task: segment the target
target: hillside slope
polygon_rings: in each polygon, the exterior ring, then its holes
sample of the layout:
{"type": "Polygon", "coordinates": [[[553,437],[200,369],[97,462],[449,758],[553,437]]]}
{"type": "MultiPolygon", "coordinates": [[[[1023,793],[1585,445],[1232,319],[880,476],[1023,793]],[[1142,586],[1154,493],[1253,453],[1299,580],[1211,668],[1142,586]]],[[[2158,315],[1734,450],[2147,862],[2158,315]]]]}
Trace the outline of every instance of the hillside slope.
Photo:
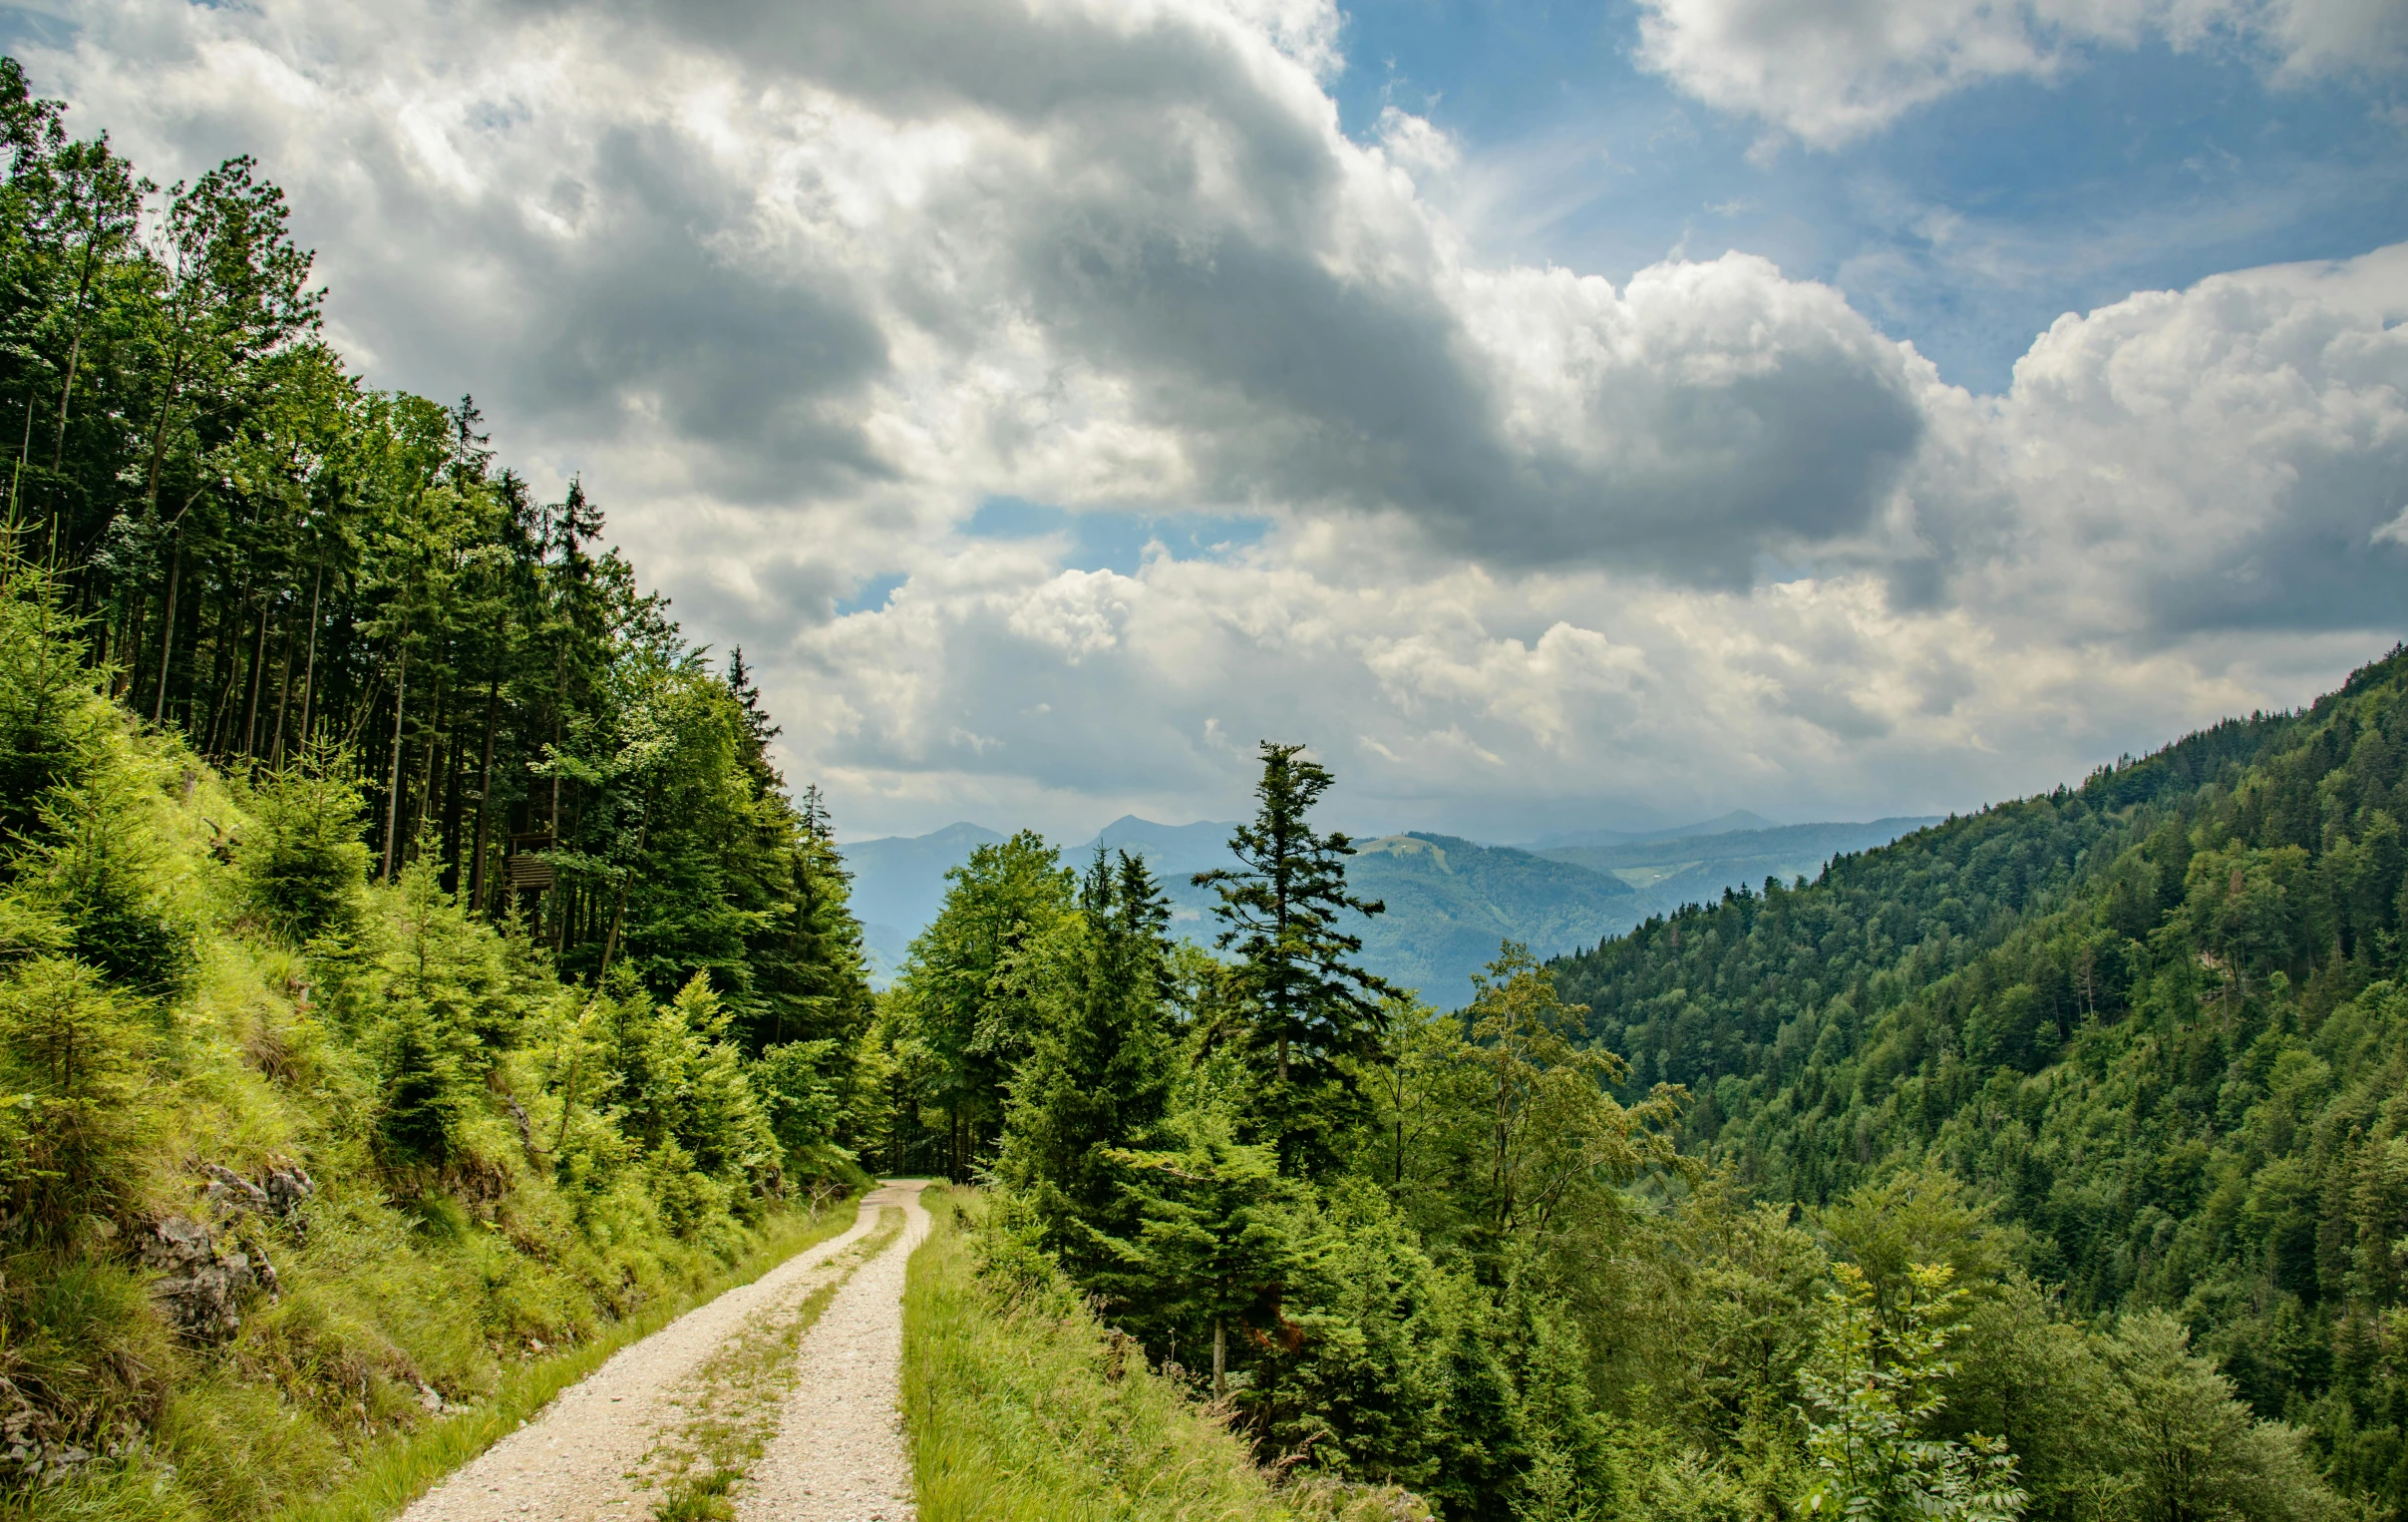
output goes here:
{"type": "Polygon", "coordinates": [[[804,1063],[750,1060],[730,1036],[732,1011],[701,974],[664,999],[618,969],[608,992],[566,984],[516,915],[489,922],[447,891],[431,858],[371,885],[360,795],[335,764],[230,778],[105,698],[58,611],[54,585],[0,544],[0,821],[13,838],[0,879],[0,1298],[1,1503],[18,1516],[260,1517],[389,1459],[438,1414],[508,1406],[565,1349],[610,1345],[634,1324],[794,1251],[812,1232],[788,1203],[830,1173],[859,1177],[807,1109],[826,1098],[804,1063]]]}
{"type": "Polygon", "coordinates": [[[1824,823],[1732,829],[1666,838],[1652,837],[1613,844],[1555,847],[1538,850],[1536,854],[1613,876],[1633,888],[1645,913],[1668,913],[1688,904],[1714,901],[1726,888],[1755,887],[1769,877],[1787,883],[1800,876],[1816,877],[1834,856],[1865,851],[1941,822],[1937,817],[1899,817],[1861,823],[1824,823]]]}
{"type": "Polygon", "coordinates": [[[2395,1517],[2408,1507],[2408,1383],[2392,1332],[2408,1282],[2408,993],[2397,983],[2408,908],[2399,822],[2408,809],[2408,656],[2396,650],[2302,713],[2232,720],[2073,788],[1985,810],[1833,864],[1811,888],[1732,894],[1555,964],[1563,993],[1588,1004],[1591,1037],[1631,1058],[1633,1088],[1662,1079],[1695,1093],[1684,1140],[1775,1196],[1820,1203],[1899,1168],[1936,1162],[1977,1187],[1996,1216],[2020,1231],[2024,1265],[2094,1316],[2168,1307],[2223,1363],[2258,1412],[2310,1426],[2333,1479],[2395,1517]]]}
{"type": "Polygon", "coordinates": [[[1522,941],[1543,956],[1586,943],[1632,924],[1638,917],[1636,896],[1619,879],[1510,848],[1482,846],[1462,839],[1416,832],[1364,842],[1348,867],[1353,892],[1385,903],[1386,912],[1351,929],[1363,938],[1363,964],[1444,1009],[1460,1006],[1472,996],[1471,976],[1495,958],[1500,941],[1522,941]]]}

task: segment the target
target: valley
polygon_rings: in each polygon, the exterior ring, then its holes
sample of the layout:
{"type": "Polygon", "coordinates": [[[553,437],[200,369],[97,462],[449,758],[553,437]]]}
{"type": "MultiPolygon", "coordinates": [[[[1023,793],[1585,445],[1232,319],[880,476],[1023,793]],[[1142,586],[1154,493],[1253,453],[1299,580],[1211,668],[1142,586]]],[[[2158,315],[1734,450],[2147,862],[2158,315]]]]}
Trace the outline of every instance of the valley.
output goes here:
{"type": "MultiPolygon", "coordinates": [[[[1884,819],[1868,823],[1779,826],[1754,814],[1737,813],[1694,825],[1637,833],[1589,830],[1516,846],[1486,845],[1450,836],[1410,833],[1359,839],[1350,878],[1388,910],[1359,926],[1366,967],[1446,1008],[1471,997],[1471,976],[1493,956],[1499,940],[1520,941],[1547,956],[1583,949],[1691,903],[1712,903],[1726,891],[1819,876],[1834,856],[1871,849],[1939,822],[1933,817],[1884,819]]],[[[1003,843],[1005,834],[964,822],[922,836],[880,838],[842,845],[874,984],[883,987],[942,904],[946,872],[963,864],[977,846],[1003,843]]],[[[1178,935],[1208,945],[1210,897],[1189,884],[1193,874],[1229,866],[1227,824],[1165,825],[1127,815],[1062,855],[1084,861],[1098,847],[1142,855],[1166,889],[1178,935]]]]}

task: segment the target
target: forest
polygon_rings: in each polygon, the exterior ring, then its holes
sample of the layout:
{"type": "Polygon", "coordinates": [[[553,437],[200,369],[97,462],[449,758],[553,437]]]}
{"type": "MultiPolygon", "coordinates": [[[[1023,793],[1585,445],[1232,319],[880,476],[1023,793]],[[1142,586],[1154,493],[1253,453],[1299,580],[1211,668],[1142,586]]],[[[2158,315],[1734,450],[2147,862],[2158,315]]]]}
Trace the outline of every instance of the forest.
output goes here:
{"type": "Polygon", "coordinates": [[[2402,1514],[2408,1409],[2392,1332],[2408,1251],[2400,931],[2404,653],[2396,651],[2305,712],[2227,723],[2068,789],[1949,821],[1800,880],[1694,907],[1548,966],[1507,945],[1466,1007],[1443,1013],[1352,968],[1364,905],[1346,891],[1347,840],[1306,822],[1333,779],[1295,746],[1264,746],[1258,817],[1232,844],[1246,870],[1219,876],[1220,956],[1165,938],[1160,894],[1133,858],[1065,865],[1033,834],[976,853],[879,1014],[937,1126],[891,1133],[928,1166],[994,1180],[993,1272],[1065,1279],[1251,1435],[1261,1455],[1412,1490],[1452,1517],[2282,1518],[2402,1514]]]}
{"type": "Polygon", "coordinates": [[[603,538],[603,511],[576,484],[547,504],[496,460],[475,408],[368,388],[321,337],[322,300],[280,191],[243,159],[161,192],[101,139],[82,139],[1,60],[0,403],[15,451],[0,528],[0,1511],[66,1516],[258,1517],[345,1481],[401,1433],[501,1400],[553,1355],[596,1356],[631,1328],[797,1247],[827,1202],[860,1185],[857,1059],[874,1011],[829,821],[810,790],[791,795],[769,757],[776,734],[740,657],[696,647],[603,538]]]}
{"type": "Polygon", "coordinates": [[[0,434],[13,432],[0,601],[0,1514],[54,1517],[269,1517],[353,1483],[409,1436],[489,1413],[805,1241],[871,1173],[943,1175],[963,1187],[966,1250],[998,1304],[1073,1309],[1244,1443],[1272,1481],[1460,1519],[2274,1519],[2408,1516],[2408,1400],[2397,1337],[2408,1247],[2408,992],[2402,989],[2408,655],[2397,649],[2306,710],[2231,721],[2086,780],[1662,918],[1551,964],[1504,945],[1462,1008],[1442,1009],[1361,969],[1362,935],[1384,908],[1348,883],[1354,842],[1313,822],[1338,780],[1303,744],[1267,741],[1233,866],[1195,878],[1213,915],[1204,943],[1173,936],[1166,886],[1127,853],[1068,860],[1034,831],[977,850],[884,995],[868,990],[835,828],[813,788],[790,789],[743,656],[700,648],[606,541],[602,508],[573,481],[549,504],[499,459],[475,407],[373,390],[335,352],[281,193],[244,159],[163,191],[1,64],[0,434]]]}

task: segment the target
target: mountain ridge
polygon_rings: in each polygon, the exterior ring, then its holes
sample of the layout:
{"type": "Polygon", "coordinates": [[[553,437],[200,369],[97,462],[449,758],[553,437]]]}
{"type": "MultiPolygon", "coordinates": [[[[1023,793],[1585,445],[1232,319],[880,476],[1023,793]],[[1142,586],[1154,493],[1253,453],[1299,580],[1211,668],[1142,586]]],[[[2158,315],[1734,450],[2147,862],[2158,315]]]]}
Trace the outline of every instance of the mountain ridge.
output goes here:
{"type": "MultiPolygon", "coordinates": [[[[1576,832],[1585,837],[1618,833],[1618,844],[1533,849],[1414,829],[1356,840],[1349,881],[1359,897],[1388,901],[1387,912],[1358,926],[1367,968],[1444,1006],[1470,997],[1472,975],[1495,957],[1501,941],[1516,940],[1544,957],[1593,946],[1658,914],[1772,877],[1814,876],[1832,856],[1877,845],[1936,820],[1900,817],[1869,822],[1778,826],[1742,810],[1694,825],[1699,834],[1576,832]]],[[[976,847],[1005,841],[1006,834],[964,820],[918,837],[884,837],[844,846],[873,982],[885,987],[898,972],[912,940],[942,905],[948,870],[965,862],[976,847]]],[[[1195,873],[1236,865],[1226,848],[1234,823],[1204,821],[1172,826],[1127,813],[1061,855],[1075,866],[1099,847],[1145,857],[1173,906],[1176,934],[1208,945],[1214,894],[1192,884],[1195,873]]]]}

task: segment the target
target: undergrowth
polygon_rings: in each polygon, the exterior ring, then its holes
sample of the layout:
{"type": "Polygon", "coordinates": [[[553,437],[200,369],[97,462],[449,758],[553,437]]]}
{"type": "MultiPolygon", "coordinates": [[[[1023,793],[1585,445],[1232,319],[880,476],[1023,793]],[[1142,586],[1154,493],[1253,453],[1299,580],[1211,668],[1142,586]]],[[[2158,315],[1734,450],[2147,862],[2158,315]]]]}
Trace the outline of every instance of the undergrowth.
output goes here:
{"type": "Polygon", "coordinates": [[[794,1255],[851,1228],[859,1201],[847,1200],[817,1215],[802,1211],[779,1214],[763,1224],[753,1249],[728,1273],[617,1324],[578,1348],[534,1361],[510,1373],[491,1406],[472,1409],[401,1434],[360,1458],[347,1483],[335,1492],[288,1508],[277,1522],[380,1522],[397,1514],[441,1478],[471,1460],[539,1412],[557,1393],[589,1375],[618,1350],[652,1333],[724,1291],[749,1284],[794,1255]]]}
{"type": "Polygon", "coordinates": [[[1058,1279],[1029,1279],[1025,1261],[1015,1260],[1013,1273],[983,1272],[976,1237],[987,1207],[975,1192],[932,1186],[922,1195],[934,1227],[911,1261],[905,1295],[902,1398],[922,1522],[1403,1522],[1431,1515],[1419,1500],[1396,1490],[1342,1487],[1309,1478],[1283,1484],[1253,1462],[1247,1445],[1173,1380],[1150,1367],[1135,1341],[1100,1325],[1087,1307],[1058,1279]]]}
{"type": "Polygon", "coordinates": [[[715,998],[699,981],[672,1005],[564,986],[518,925],[481,922],[423,866],[370,886],[344,868],[341,927],[300,945],[262,920],[253,853],[278,840],[275,789],[307,786],[298,775],[250,785],[212,772],[173,735],[145,730],[89,692],[77,699],[78,779],[51,811],[109,817],[45,855],[20,850],[0,905],[0,1519],[141,1519],[163,1522],[383,1517],[630,1338],[838,1229],[849,1216],[790,1204],[812,1178],[768,1179],[751,1154],[716,1160],[680,1145],[676,1114],[652,1143],[621,1121],[632,1087],[576,1078],[597,1070],[615,1079],[643,1057],[653,1091],[709,1098],[757,1131],[733,1057],[712,1039],[715,998]],[[55,951],[105,918],[85,902],[106,900],[158,929],[159,969],[114,972],[55,951]],[[202,1234],[199,1265],[231,1286],[208,1318],[172,1298],[193,1261],[162,1262],[171,1229],[202,1234]],[[263,1186],[306,1177],[300,1197],[276,1204],[263,1186]]]}

